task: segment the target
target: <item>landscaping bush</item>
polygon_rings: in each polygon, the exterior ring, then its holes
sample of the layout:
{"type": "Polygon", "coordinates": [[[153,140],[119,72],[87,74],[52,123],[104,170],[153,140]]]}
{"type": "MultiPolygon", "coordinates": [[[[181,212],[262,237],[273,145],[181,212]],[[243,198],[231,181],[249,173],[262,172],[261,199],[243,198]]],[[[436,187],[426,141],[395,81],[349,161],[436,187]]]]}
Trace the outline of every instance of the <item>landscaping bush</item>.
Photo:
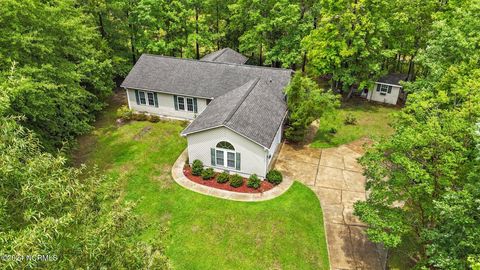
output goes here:
{"type": "Polygon", "coordinates": [[[153,122],[151,123],[156,123],[160,121],[162,119],[158,116],[154,115],[149,115],[148,117],[148,121],[153,122]]]}
{"type": "Polygon", "coordinates": [[[208,180],[213,178],[214,176],[214,172],[213,168],[206,168],[206,169],[202,171],[201,175],[204,180],[208,180]]]}
{"type": "Polygon", "coordinates": [[[356,125],[357,123],[357,119],[354,115],[350,113],[351,114],[347,114],[344,121],[345,125],[356,125]]]}
{"type": "Polygon", "coordinates": [[[230,186],[237,188],[243,185],[243,177],[237,174],[233,174],[235,175],[230,175],[229,179],[230,183],[230,186]]]}
{"type": "Polygon", "coordinates": [[[128,108],[128,106],[124,105],[118,109],[116,113],[117,117],[122,119],[123,120],[127,121],[131,120],[133,115],[134,115],[134,111],[128,108]]]}
{"type": "Polygon", "coordinates": [[[202,174],[203,168],[203,163],[199,160],[197,159],[193,161],[192,168],[192,174],[196,176],[200,176],[202,174]]]}
{"type": "Polygon", "coordinates": [[[283,179],[282,173],[276,170],[272,170],[268,172],[266,176],[267,181],[273,184],[277,185],[281,183],[283,179]]]}
{"type": "Polygon", "coordinates": [[[331,134],[336,134],[337,133],[337,129],[334,127],[331,128],[327,131],[331,134]]]}
{"type": "Polygon", "coordinates": [[[224,172],[220,173],[217,177],[216,181],[218,182],[216,183],[224,183],[228,182],[229,178],[230,175],[227,172],[224,172]]]}
{"type": "Polygon", "coordinates": [[[146,114],[142,113],[136,113],[132,115],[132,119],[138,121],[144,121],[148,120],[148,116],[146,114]]]}
{"type": "Polygon", "coordinates": [[[250,176],[247,183],[247,186],[252,188],[257,189],[260,187],[261,183],[261,181],[256,174],[254,174],[250,176]]]}

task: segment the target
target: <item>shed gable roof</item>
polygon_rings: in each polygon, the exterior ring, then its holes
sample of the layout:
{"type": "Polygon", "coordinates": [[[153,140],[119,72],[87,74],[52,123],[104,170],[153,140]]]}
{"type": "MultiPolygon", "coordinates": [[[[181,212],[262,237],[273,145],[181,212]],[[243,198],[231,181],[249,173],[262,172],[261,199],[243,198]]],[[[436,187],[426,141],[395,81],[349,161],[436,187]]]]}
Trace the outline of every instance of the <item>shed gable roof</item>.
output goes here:
{"type": "Polygon", "coordinates": [[[400,81],[407,81],[408,74],[396,73],[392,73],[390,74],[386,75],[379,78],[376,82],[380,83],[384,83],[394,85],[396,85],[400,86],[400,81]]]}

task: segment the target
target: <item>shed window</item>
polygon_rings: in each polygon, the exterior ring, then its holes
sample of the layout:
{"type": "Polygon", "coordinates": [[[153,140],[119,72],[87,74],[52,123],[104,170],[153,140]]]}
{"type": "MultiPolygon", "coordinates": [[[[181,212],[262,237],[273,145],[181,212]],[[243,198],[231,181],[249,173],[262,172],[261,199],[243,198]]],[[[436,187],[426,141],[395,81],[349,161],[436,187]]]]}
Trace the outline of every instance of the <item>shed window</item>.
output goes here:
{"type": "Polygon", "coordinates": [[[383,84],[380,87],[380,94],[382,95],[386,95],[387,93],[390,94],[392,89],[392,86],[387,85],[383,84]]]}

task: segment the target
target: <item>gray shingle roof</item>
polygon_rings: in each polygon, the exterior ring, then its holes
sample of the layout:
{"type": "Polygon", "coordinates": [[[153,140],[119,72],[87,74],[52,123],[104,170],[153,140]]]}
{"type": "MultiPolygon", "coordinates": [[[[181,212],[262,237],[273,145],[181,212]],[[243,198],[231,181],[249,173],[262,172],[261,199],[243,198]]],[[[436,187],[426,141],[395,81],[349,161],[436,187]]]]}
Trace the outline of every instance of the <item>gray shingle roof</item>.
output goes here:
{"type": "Polygon", "coordinates": [[[181,134],[186,135],[197,132],[221,126],[227,127],[236,132],[269,149],[277,132],[283,120],[287,110],[287,106],[282,98],[269,88],[269,82],[255,79],[213,100],[207,107],[181,134]]]}
{"type": "Polygon", "coordinates": [[[280,93],[289,81],[292,70],[284,69],[261,67],[249,65],[243,65],[194,60],[143,54],[122,83],[120,87],[136,89],[148,90],[197,97],[210,98],[214,98],[240,86],[253,79],[258,78],[262,80],[271,81],[271,88],[280,93]]]}
{"type": "Polygon", "coordinates": [[[377,81],[377,82],[381,83],[385,83],[395,85],[400,85],[399,81],[406,81],[408,76],[407,74],[396,73],[392,73],[379,78],[377,81]]]}
{"type": "Polygon", "coordinates": [[[168,57],[143,54],[132,69],[121,86],[125,88],[140,89],[205,98],[214,98],[207,107],[181,134],[185,135],[217,127],[224,126],[269,149],[287,111],[283,90],[290,81],[292,70],[205,61],[201,61],[168,57]]]}
{"type": "Polygon", "coordinates": [[[202,58],[199,60],[204,61],[208,61],[224,63],[228,63],[243,64],[247,62],[248,58],[241,54],[229,48],[226,48],[219,50],[206,55],[202,58]]]}

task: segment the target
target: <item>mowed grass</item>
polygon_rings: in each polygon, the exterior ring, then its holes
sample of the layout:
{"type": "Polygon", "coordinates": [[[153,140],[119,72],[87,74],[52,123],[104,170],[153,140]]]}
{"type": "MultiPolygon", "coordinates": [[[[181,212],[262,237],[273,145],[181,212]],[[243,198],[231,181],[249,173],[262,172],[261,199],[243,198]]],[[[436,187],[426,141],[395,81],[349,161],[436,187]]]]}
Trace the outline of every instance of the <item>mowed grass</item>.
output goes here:
{"type": "Polygon", "coordinates": [[[311,144],[312,147],[319,148],[325,148],[334,147],[357,140],[363,137],[367,137],[373,140],[377,140],[382,137],[392,134],[393,130],[389,125],[393,119],[393,113],[399,110],[399,108],[371,103],[360,100],[354,100],[349,102],[343,103],[336,116],[324,116],[319,121],[319,128],[311,144]],[[348,125],[344,123],[346,116],[351,115],[357,119],[356,125],[348,125]],[[331,131],[336,129],[336,133],[331,131]]]}
{"type": "Polygon", "coordinates": [[[201,195],[185,189],[175,183],[170,174],[171,166],[186,146],[186,140],[178,135],[185,126],[180,121],[163,121],[159,123],[139,122],[132,122],[117,128],[113,123],[97,127],[90,139],[95,143],[90,143],[91,151],[84,151],[88,166],[97,165],[99,169],[109,175],[111,180],[121,182],[123,199],[137,202],[136,211],[148,225],[146,229],[138,232],[137,241],[147,241],[151,239],[163,239],[166,246],[166,253],[175,269],[329,269],[322,213],[318,199],[310,189],[299,183],[295,183],[284,195],[270,201],[254,203],[234,202],[201,195]],[[147,128],[151,128],[142,137],[137,135],[147,128]]]}

